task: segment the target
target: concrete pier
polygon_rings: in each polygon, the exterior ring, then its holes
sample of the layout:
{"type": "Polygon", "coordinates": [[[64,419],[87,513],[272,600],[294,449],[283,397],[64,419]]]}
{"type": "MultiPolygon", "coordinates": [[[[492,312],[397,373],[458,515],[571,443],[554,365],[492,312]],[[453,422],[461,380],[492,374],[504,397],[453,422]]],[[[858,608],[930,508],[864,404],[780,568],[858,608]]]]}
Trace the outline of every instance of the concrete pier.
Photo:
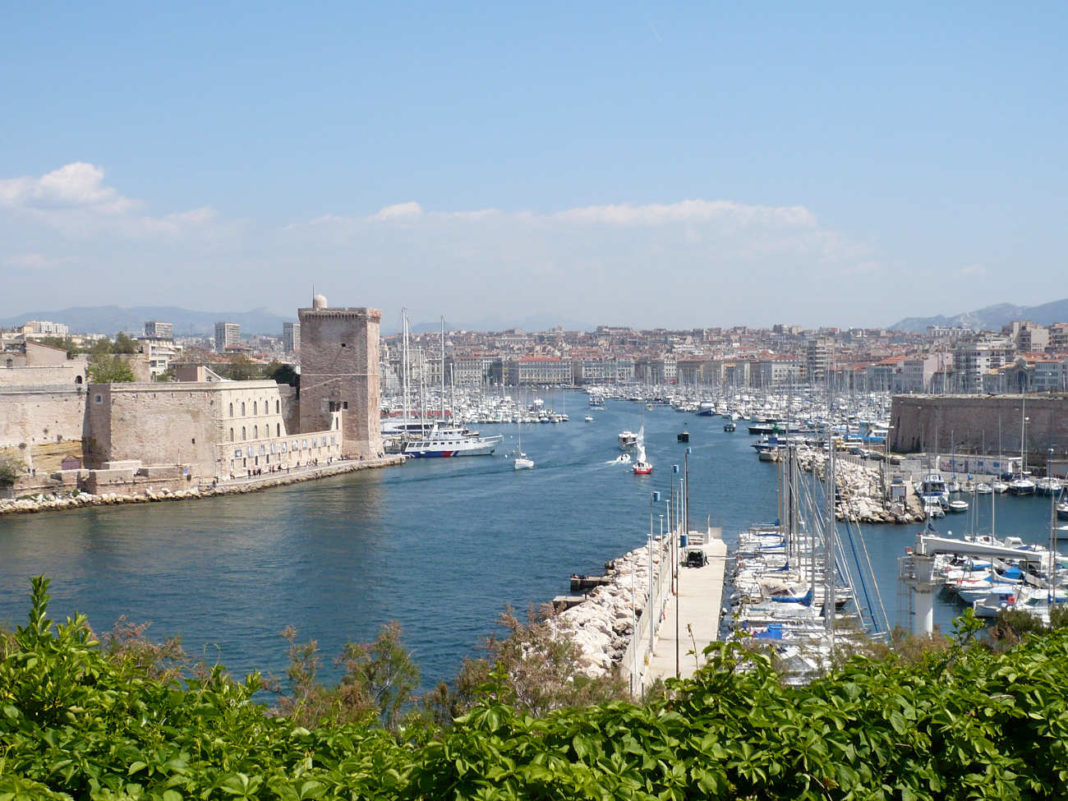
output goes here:
{"type": "Polygon", "coordinates": [[[691,678],[698,666],[704,664],[703,648],[719,639],[720,619],[727,551],[726,545],[721,538],[709,538],[705,545],[709,563],[701,567],[679,566],[677,604],[674,596],[668,599],[652,652],[648,659],[641,681],[643,689],[647,689],[656,679],[691,678]]]}

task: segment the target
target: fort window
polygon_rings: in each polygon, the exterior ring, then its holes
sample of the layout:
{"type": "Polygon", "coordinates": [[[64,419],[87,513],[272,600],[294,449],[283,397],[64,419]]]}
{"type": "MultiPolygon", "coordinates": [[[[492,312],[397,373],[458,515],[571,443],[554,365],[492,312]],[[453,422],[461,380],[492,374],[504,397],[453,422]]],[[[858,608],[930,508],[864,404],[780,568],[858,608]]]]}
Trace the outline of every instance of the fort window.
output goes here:
{"type": "Polygon", "coordinates": [[[94,403],[98,404],[102,404],[102,395],[97,393],[94,397],[94,403]]]}
{"type": "Polygon", "coordinates": [[[259,434],[258,433],[258,425],[254,425],[254,430],[253,437],[254,439],[258,439],[259,434]]]}
{"type": "Polygon", "coordinates": [[[246,406],[244,402],[242,402],[241,405],[241,415],[245,417],[246,411],[246,406]]]}
{"type": "Polygon", "coordinates": [[[276,423],[276,435],[274,436],[280,436],[280,423],[276,423]]]}
{"type": "Polygon", "coordinates": [[[79,375],[75,377],[75,384],[78,385],[82,385],[83,381],[83,377],[79,375]]]}
{"type": "Polygon", "coordinates": [[[234,428],[231,427],[229,430],[229,437],[231,442],[233,442],[235,438],[235,435],[234,428]]]}
{"type": "Polygon", "coordinates": [[[234,416],[234,407],[233,403],[229,403],[229,416],[232,417],[234,416]]]}
{"type": "Polygon", "coordinates": [[[255,400],[253,403],[252,415],[254,416],[258,414],[258,404],[255,400]]]}
{"type": "Polygon", "coordinates": [[[13,359],[9,358],[6,361],[6,367],[9,368],[13,368],[14,364],[13,359]]]}
{"type": "Polygon", "coordinates": [[[246,438],[246,427],[243,426],[241,430],[241,438],[243,442],[246,438]]]}
{"type": "Polygon", "coordinates": [[[280,400],[276,400],[275,405],[275,411],[276,413],[280,413],[280,400]]]}

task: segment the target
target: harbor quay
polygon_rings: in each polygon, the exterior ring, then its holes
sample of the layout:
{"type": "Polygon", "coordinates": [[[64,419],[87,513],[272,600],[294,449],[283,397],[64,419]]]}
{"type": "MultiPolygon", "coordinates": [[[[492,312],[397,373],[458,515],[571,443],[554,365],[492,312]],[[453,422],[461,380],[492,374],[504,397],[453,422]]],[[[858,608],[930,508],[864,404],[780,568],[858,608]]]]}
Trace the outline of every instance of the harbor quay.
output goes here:
{"type": "Polygon", "coordinates": [[[586,579],[594,588],[584,597],[562,597],[555,600],[558,607],[567,606],[551,620],[558,631],[578,646],[587,662],[586,673],[595,678],[618,670],[628,681],[632,695],[639,697],[657,681],[675,677],[690,678],[704,661],[703,649],[719,637],[727,548],[720,529],[711,528],[704,532],[692,531],[683,537],[678,531],[657,538],[607,564],[606,577],[573,577],[586,579]]]}
{"type": "Polygon", "coordinates": [[[402,464],[405,458],[397,455],[388,455],[380,458],[332,461],[236,479],[198,483],[185,489],[157,488],[150,484],[142,488],[117,486],[111,491],[96,494],[77,490],[61,491],[49,490],[26,494],[19,498],[0,499],[0,515],[21,514],[96,506],[185,500],[248,493],[353,472],[402,464]]]}

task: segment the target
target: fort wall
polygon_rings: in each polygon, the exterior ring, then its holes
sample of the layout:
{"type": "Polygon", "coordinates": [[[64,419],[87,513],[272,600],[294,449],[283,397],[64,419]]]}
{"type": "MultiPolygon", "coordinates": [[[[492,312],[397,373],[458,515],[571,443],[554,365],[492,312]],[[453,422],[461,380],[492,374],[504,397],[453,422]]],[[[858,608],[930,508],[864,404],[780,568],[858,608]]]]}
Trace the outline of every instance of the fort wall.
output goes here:
{"type": "Polygon", "coordinates": [[[30,387],[0,388],[0,447],[16,447],[23,443],[34,444],[82,439],[86,397],[86,393],[73,385],[68,388],[46,387],[30,387]]]}
{"type": "Polygon", "coordinates": [[[1052,446],[1055,459],[1068,456],[1068,394],[1034,394],[1029,395],[952,396],[918,395],[896,396],[892,399],[890,445],[895,452],[906,453],[922,451],[1019,455],[1023,445],[1029,465],[1044,465],[1052,446]]]}

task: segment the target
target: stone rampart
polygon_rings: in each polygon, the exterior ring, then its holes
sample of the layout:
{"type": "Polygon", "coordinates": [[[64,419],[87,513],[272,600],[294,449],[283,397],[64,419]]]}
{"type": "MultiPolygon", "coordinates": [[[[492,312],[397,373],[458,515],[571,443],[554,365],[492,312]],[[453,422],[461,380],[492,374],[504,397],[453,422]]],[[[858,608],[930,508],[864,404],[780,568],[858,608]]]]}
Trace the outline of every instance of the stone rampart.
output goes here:
{"type": "Polygon", "coordinates": [[[1026,451],[1028,465],[1044,465],[1051,446],[1055,457],[1068,456],[1068,395],[1060,394],[1027,395],[947,396],[921,395],[896,396],[892,399],[890,448],[898,453],[947,452],[1019,455],[1022,447],[1026,451]]]}
{"type": "Polygon", "coordinates": [[[57,387],[0,389],[0,447],[16,447],[22,443],[31,444],[82,439],[86,394],[71,385],[70,389],[57,387]]]}

